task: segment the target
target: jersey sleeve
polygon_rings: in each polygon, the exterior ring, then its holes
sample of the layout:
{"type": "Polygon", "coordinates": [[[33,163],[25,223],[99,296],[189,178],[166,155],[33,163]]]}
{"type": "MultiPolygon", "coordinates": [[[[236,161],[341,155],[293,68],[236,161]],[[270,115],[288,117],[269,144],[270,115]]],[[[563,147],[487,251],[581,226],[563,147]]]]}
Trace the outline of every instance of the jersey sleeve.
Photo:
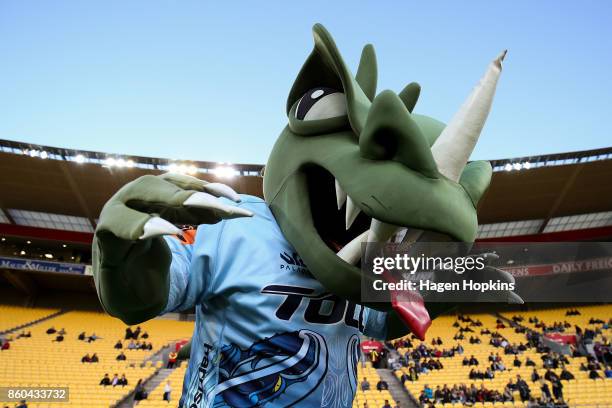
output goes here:
{"type": "Polygon", "coordinates": [[[370,308],[366,308],[365,324],[364,327],[363,334],[368,337],[374,338],[380,340],[386,339],[387,333],[387,313],[375,310],[370,308]]]}
{"type": "Polygon", "coordinates": [[[218,240],[216,236],[222,222],[214,225],[201,225],[198,229],[187,235],[187,242],[182,241],[175,237],[164,237],[172,253],[172,260],[170,268],[170,286],[167,304],[162,314],[170,312],[178,312],[186,310],[200,303],[206,295],[214,273],[214,260],[217,249],[218,240]]]}

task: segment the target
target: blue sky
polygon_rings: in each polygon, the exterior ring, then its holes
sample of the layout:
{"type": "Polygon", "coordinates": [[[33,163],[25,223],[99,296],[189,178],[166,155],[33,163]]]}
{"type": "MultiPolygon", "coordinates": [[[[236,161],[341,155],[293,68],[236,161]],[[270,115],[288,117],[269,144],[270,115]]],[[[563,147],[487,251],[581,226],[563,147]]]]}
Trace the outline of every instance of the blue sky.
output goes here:
{"type": "Polygon", "coordinates": [[[57,146],[126,154],[239,163],[264,163],[277,135],[286,122],[284,110],[285,98],[299,69],[312,47],[311,24],[321,22],[330,30],[347,62],[355,71],[362,45],[370,41],[376,47],[379,64],[379,89],[400,90],[407,82],[418,81],[424,90],[415,111],[448,121],[494,56],[507,47],[509,53],[492,112],[473,158],[490,159],[612,146],[608,122],[612,117],[612,1],[368,1],[246,2],[162,1],[41,1],[4,0],[0,4],[0,138],[57,146]]]}

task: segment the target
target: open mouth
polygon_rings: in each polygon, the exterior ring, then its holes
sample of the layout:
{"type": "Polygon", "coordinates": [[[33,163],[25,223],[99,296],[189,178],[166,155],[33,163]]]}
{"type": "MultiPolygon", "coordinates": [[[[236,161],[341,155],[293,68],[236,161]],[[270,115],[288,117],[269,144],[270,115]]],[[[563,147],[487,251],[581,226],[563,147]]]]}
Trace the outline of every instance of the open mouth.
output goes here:
{"type": "Polygon", "coordinates": [[[313,224],[319,236],[327,246],[342,259],[350,264],[357,266],[361,256],[361,243],[369,241],[385,242],[393,239],[401,231],[400,227],[392,226],[377,221],[360,211],[359,207],[347,201],[352,201],[338,188],[336,180],[332,174],[323,167],[316,165],[308,165],[303,170],[306,175],[308,195],[313,224]]]}

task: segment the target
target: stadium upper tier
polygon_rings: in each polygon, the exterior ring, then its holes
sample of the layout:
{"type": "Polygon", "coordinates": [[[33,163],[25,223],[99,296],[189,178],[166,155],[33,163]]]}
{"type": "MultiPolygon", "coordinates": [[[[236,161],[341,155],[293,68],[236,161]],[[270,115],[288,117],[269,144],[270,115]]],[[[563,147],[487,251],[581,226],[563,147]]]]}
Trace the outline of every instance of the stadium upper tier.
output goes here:
{"type": "MultiPolygon", "coordinates": [[[[89,243],[101,208],[108,198],[124,184],[144,174],[160,174],[167,171],[182,172],[212,181],[222,181],[242,193],[262,196],[262,165],[183,161],[112,154],[57,148],[0,140],[0,190],[11,193],[2,195],[0,203],[0,235],[45,237],[38,229],[54,229],[51,239],[73,242],[89,243]]],[[[479,209],[480,229],[478,239],[518,239],[539,240],[551,235],[549,240],[604,239],[612,237],[612,191],[609,187],[609,181],[612,177],[612,148],[595,150],[496,160],[491,161],[495,171],[490,189],[481,201],[479,209]],[[576,235],[577,230],[589,232],[576,235]]]]}

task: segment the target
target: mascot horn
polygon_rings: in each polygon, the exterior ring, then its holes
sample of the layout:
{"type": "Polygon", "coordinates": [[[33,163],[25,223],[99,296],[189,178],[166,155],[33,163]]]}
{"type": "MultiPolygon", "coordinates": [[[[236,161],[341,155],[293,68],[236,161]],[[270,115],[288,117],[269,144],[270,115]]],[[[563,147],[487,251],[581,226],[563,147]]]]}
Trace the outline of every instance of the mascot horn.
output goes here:
{"type": "MultiPolygon", "coordinates": [[[[443,238],[472,243],[477,231],[476,205],[490,183],[492,171],[488,162],[467,163],[490,109],[505,52],[492,62],[485,75],[448,125],[413,112],[421,90],[418,84],[410,83],[398,94],[388,90],[376,94],[377,64],[373,46],[364,47],[356,75],[352,76],[329,33],[318,23],[313,29],[315,45],[289,93],[287,104],[288,123],[273,148],[264,175],[264,199],[238,194],[225,185],[176,174],[142,176],[121,188],[102,209],[94,241],[94,275],[99,298],[106,311],[131,325],[168,312],[196,308],[196,324],[181,402],[182,407],[325,406],[351,407],[357,382],[356,373],[360,335],[384,339],[412,333],[423,339],[431,319],[453,305],[408,299],[402,293],[391,293],[389,302],[366,304],[360,297],[362,279],[369,280],[357,266],[362,241],[384,242],[406,228],[405,240],[428,241],[443,238]],[[184,234],[177,225],[196,225],[195,234],[184,234]]],[[[521,302],[513,292],[501,292],[502,300],[521,302]]],[[[513,279],[491,267],[489,278],[513,279]]]]}

